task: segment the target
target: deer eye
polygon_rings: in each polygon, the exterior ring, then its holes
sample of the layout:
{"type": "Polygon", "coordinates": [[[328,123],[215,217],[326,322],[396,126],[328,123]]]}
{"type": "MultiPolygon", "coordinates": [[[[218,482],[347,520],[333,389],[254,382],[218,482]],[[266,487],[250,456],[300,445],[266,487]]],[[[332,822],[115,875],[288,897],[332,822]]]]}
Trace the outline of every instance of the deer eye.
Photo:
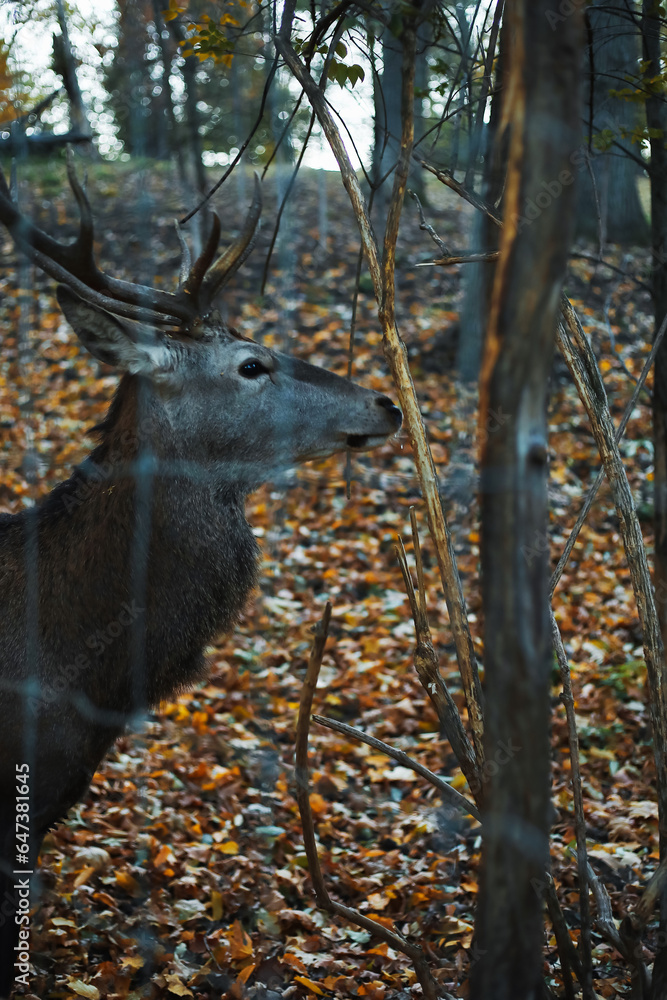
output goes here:
{"type": "Polygon", "coordinates": [[[241,364],[238,370],[239,374],[246,378],[254,379],[263,374],[270,374],[270,370],[263,363],[257,359],[251,359],[241,364]]]}

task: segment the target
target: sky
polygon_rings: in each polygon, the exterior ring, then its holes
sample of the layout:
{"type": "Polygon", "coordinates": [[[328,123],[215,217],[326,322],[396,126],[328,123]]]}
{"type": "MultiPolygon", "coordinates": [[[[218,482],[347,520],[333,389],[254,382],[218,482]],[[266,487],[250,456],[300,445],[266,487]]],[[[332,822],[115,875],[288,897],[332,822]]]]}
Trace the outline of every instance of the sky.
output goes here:
{"type": "MultiPolygon", "coordinates": [[[[95,47],[96,43],[111,48],[114,41],[114,0],[83,1],[68,5],[73,14],[70,20],[70,37],[79,61],[79,83],[91,116],[93,128],[99,138],[98,143],[101,154],[110,157],[122,155],[122,148],[114,136],[113,119],[103,107],[104,92],[102,85],[103,58],[95,47]]],[[[0,1],[0,35],[4,40],[15,39],[12,49],[13,68],[26,71],[32,79],[38,80],[42,95],[62,84],[50,68],[55,16],[45,13],[53,10],[53,4],[45,2],[41,5],[45,12],[41,20],[33,18],[24,26],[14,17],[21,4],[0,1]]],[[[355,143],[366,163],[372,144],[372,90],[369,71],[365,80],[357,83],[353,93],[342,89],[335,83],[328,87],[327,96],[353,134],[355,143]]],[[[304,166],[337,171],[335,159],[322,135],[314,132],[304,159],[304,166]]],[[[65,132],[69,128],[65,104],[61,101],[44,118],[56,132],[65,132]]],[[[229,159],[223,144],[221,150],[207,154],[207,166],[224,165],[229,159]]],[[[351,158],[356,167],[356,158],[350,144],[346,143],[351,158]]],[[[294,82],[291,87],[296,97],[300,89],[294,82]]],[[[111,52],[104,59],[112,59],[111,52]]]]}

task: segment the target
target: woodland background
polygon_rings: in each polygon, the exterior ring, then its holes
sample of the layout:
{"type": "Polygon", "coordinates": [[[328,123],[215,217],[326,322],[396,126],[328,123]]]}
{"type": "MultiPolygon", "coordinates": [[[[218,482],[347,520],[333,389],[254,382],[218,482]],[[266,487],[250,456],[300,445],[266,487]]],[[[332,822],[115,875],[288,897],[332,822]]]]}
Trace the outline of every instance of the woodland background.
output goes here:
{"type": "MultiPolygon", "coordinates": [[[[366,4],[260,6],[244,3],[175,4],[116,2],[109,15],[59,3],[6,4],[0,63],[0,155],[24,213],[61,238],[76,234],[76,216],[66,182],[63,143],[74,146],[96,219],[99,261],[116,276],[173,286],[180,251],[173,225],[229,172],[212,201],[230,237],[245,213],[254,168],[265,177],[263,226],[256,250],[225,295],[224,312],[239,332],[399,397],[407,420],[396,440],[347,466],[340,458],[302,468],[251,497],[247,513],[264,550],[260,587],[239,628],[210,651],[211,678],[119,741],[82,804],[50,835],[42,853],[42,897],[32,921],[32,997],[372,997],[665,996],[665,782],[661,762],[667,739],[664,696],[667,561],[661,547],[665,517],[665,362],[658,337],[656,374],[632,397],[667,308],[667,173],[665,169],[665,10],[655,2],[366,4]],[[295,729],[316,626],[329,600],[333,608],[313,709],[400,749],[466,796],[482,825],[411,767],[345,733],[310,724],[308,764],[316,842],[305,846],[295,770],[295,729]],[[365,134],[354,169],[384,250],[380,269],[353,181],[319,168],[327,98],[351,100],[333,120],[349,150],[365,134]],[[552,598],[562,655],[552,648],[548,582],[600,466],[608,472],[552,598]],[[404,540],[410,576],[417,579],[411,509],[421,538],[425,606],[410,601],[395,549],[404,540]],[[312,881],[314,847],[332,900],[359,911],[357,923],[317,908],[312,881]],[[52,69],[37,74],[22,47],[28,30],[53,32],[52,69]],[[465,605],[458,593],[438,503],[442,502],[465,605]],[[556,354],[554,340],[561,283],[568,299],[556,354]],[[617,449],[611,438],[630,402],[630,421],[617,449]],[[415,396],[394,348],[404,342],[415,396]],[[445,685],[467,736],[443,707],[445,685]],[[458,614],[470,623],[467,651],[458,614]],[[431,486],[427,442],[438,475],[431,486]],[[609,405],[595,382],[595,358],[609,405]],[[303,97],[304,72],[315,82],[303,97]]],[[[19,256],[3,229],[0,281],[0,510],[14,512],[41,499],[95,445],[89,429],[104,415],[117,378],[81,350],[57,308],[52,281],[19,256]]],[[[190,225],[189,238],[199,242],[201,211],[190,225]]]]}

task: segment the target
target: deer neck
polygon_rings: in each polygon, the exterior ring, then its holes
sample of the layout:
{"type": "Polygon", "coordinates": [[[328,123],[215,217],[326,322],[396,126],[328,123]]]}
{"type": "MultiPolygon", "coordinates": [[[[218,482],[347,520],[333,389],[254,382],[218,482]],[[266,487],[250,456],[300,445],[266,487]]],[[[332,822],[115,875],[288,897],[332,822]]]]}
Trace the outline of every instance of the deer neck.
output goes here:
{"type": "MultiPolygon", "coordinates": [[[[212,489],[205,476],[191,475],[166,434],[159,411],[145,410],[143,424],[132,411],[132,400],[121,397],[122,408],[113,411],[126,387],[122,387],[101,429],[104,440],[68,482],[55,489],[42,510],[40,549],[44,588],[52,600],[77,604],[78,615],[63,605],[53,618],[74,636],[93,634],[119,618],[129,605],[145,650],[151,687],[140,700],[152,704],[193,680],[202,668],[202,648],[235,623],[256,580],[258,548],[244,514],[244,494],[228,490],[224,496],[212,489]]],[[[108,653],[112,657],[127,643],[124,635],[108,653]]]]}

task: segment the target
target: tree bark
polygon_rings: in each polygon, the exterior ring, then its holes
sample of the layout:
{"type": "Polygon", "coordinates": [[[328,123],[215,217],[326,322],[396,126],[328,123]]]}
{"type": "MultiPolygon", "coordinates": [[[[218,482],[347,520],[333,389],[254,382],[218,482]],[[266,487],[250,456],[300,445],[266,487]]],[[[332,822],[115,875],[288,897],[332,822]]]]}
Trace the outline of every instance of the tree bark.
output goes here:
{"type": "Polygon", "coordinates": [[[485,628],[485,776],[489,781],[484,799],[482,872],[471,969],[471,1000],[535,1000],[542,996],[542,904],[539,890],[549,859],[550,743],[550,679],[552,652],[548,602],[547,525],[547,383],[552,361],[560,294],[574,218],[573,184],[564,185],[529,225],[522,220],[525,204],[544,190],[543,183],[567,169],[577,141],[579,125],[579,69],[583,36],[579,14],[559,18],[559,0],[512,0],[507,4],[502,42],[510,84],[506,91],[503,120],[509,123],[509,159],[499,260],[494,278],[480,389],[480,428],[493,427],[482,442],[482,563],[485,628]],[[488,422],[490,414],[502,414],[504,419],[488,422]],[[552,31],[549,15],[558,15],[552,31]]]}
{"type": "MultiPolygon", "coordinates": [[[[464,270],[464,300],[460,320],[460,334],[457,357],[457,370],[462,382],[474,382],[479,376],[483,340],[495,265],[486,262],[469,264],[464,270]]],[[[479,133],[487,166],[484,175],[483,196],[487,204],[495,206],[502,196],[507,166],[507,142],[496,142],[501,115],[502,95],[508,81],[507,76],[508,69],[505,65],[505,44],[501,41],[496,68],[496,82],[491,101],[489,122],[484,131],[479,133]]],[[[498,244],[498,228],[484,213],[478,212],[473,222],[471,250],[480,249],[496,250],[498,244]]],[[[502,10],[504,0],[497,0],[494,25],[502,10]]],[[[489,74],[492,68],[489,60],[489,74]]],[[[500,19],[497,28],[500,32],[500,19]]]]}
{"type": "MultiPolygon", "coordinates": [[[[650,87],[646,101],[646,117],[650,135],[651,158],[649,172],[651,187],[651,201],[652,293],[656,333],[667,313],[667,190],[664,185],[667,174],[667,104],[664,93],[650,87]]],[[[654,458],[654,582],[656,607],[663,643],[667,649],[667,344],[663,338],[656,354],[653,399],[654,458]]],[[[654,0],[643,0],[642,26],[643,57],[646,64],[646,75],[650,80],[659,77],[662,71],[661,62],[660,15],[654,0]]],[[[667,997],[667,948],[664,944],[657,950],[653,973],[653,1000],[667,997]]],[[[663,890],[660,900],[660,941],[666,941],[667,925],[667,898],[663,890]]],[[[667,845],[661,844],[661,858],[667,845]]]]}
{"type": "Polygon", "coordinates": [[[54,61],[56,65],[56,70],[62,78],[70,103],[70,130],[74,133],[82,134],[92,137],[92,133],[88,119],[77,77],[76,66],[70,42],[66,14],[63,0],[56,0],[56,9],[61,35],[53,35],[54,55],[54,61]]]}
{"type": "MultiPolygon", "coordinates": [[[[202,157],[203,146],[199,129],[200,125],[200,116],[198,108],[198,87],[196,78],[198,63],[196,56],[189,55],[184,58],[182,70],[185,87],[185,115],[189,149],[194,171],[196,191],[201,195],[205,194],[207,189],[206,174],[202,157]]],[[[168,22],[170,30],[177,45],[185,40],[185,31],[176,17],[168,22]]],[[[203,220],[203,212],[199,217],[203,220]]]]}
{"type": "MultiPolygon", "coordinates": [[[[374,78],[374,137],[372,177],[374,185],[379,185],[374,200],[374,210],[383,227],[388,203],[392,189],[392,175],[400,153],[402,124],[401,109],[401,78],[403,54],[403,30],[398,19],[404,16],[399,4],[393,0],[384,7],[391,16],[389,25],[384,28],[379,41],[382,53],[382,73],[374,78]]],[[[427,75],[426,52],[428,46],[429,26],[425,23],[420,26],[419,51],[415,57],[415,74],[417,79],[424,81],[427,75]]],[[[423,195],[421,174],[414,173],[414,185],[419,195],[423,195]]],[[[421,119],[421,98],[413,101],[415,121],[421,119]]]]}
{"type": "Polygon", "coordinates": [[[178,132],[174,106],[174,98],[171,83],[171,77],[173,58],[173,43],[169,43],[169,35],[162,16],[163,3],[159,0],[154,0],[152,5],[154,23],[159,46],[162,66],[161,83],[162,90],[158,104],[159,113],[162,117],[162,126],[159,130],[158,147],[158,158],[167,158],[173,153],[176,158],[180,182],[185,183],[185,167],[181,145],[178,139],[178,132]]]}
{"type": "Polygon", "coordinates": [[[627,76],[636,77],[639,70],[640,38],[627,0],[594,0],[587,12],[589,43],[585,59],[585,90],[583,106],[584,140],[590,154],[590,169],[584,165],[578,179],[577,233],[604,244],[607,240],[620,243],[647,243],[649,233],[638,195],[637,182],[644,170],[637,161],[639,147],[625,136],[639,124],[639,104],[614,95],[609,92],[625,88],[627,76]],[[590,137],[604,133],[614,143],[605,152],[597,150],[590,137]]]}

